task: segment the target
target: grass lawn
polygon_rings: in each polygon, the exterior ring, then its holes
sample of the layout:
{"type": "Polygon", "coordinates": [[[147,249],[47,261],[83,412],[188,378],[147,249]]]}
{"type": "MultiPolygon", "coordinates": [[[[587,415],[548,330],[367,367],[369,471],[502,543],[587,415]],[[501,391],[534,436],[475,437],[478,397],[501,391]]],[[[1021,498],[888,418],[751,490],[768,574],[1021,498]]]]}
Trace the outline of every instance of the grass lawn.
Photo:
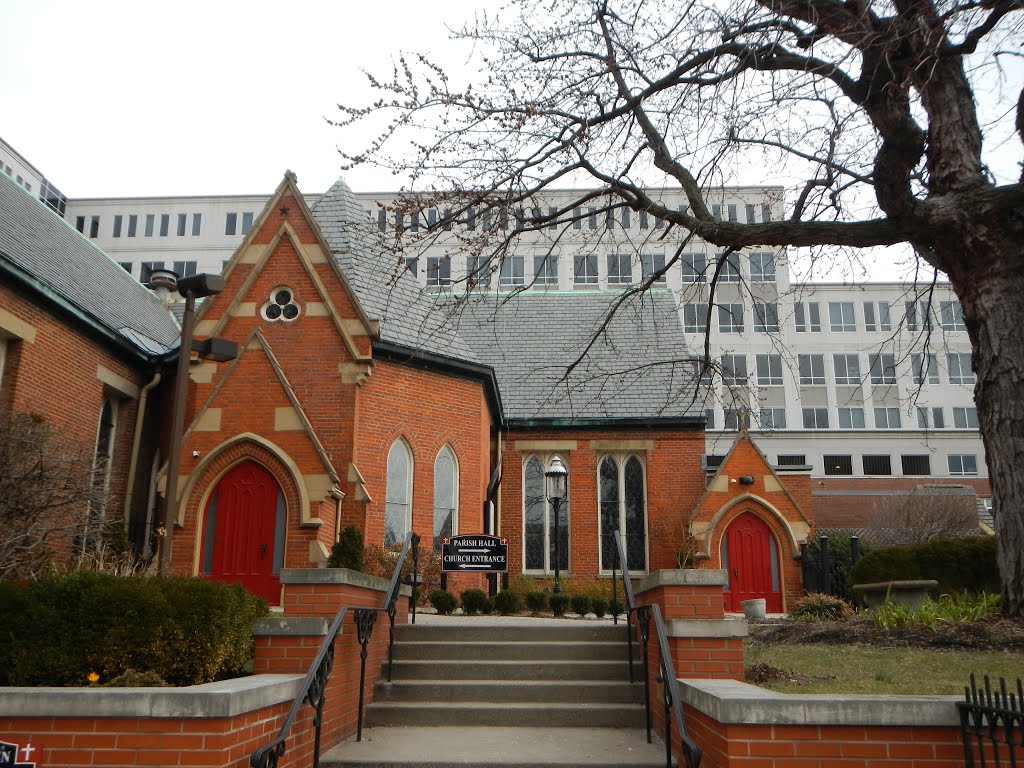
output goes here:
{"type": "Polygon", "coordinates": [[[995,650],[888,647],[848,644],[765,644],[751,638],[745,645],[748,681],[772,690],[789,693],[905,694],[962,694],[972,672],[980,679],[986,673],[995,681],[1001,676],[1013,681],[1024,675],[1024,653],[995,650]]]}

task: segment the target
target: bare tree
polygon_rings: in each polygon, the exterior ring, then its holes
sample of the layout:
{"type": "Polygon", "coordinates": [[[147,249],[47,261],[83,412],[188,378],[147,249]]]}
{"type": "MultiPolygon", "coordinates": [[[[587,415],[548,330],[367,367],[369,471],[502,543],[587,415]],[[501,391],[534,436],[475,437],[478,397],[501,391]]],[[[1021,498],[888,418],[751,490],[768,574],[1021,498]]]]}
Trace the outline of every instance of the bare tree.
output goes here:
{"type": "Polygon", "coordinates": [[[924,542],[941,537],[955,538],[980,534],[978,516],[974,493],[960,494],[960,488],[947,486],[917,487],[907,495],[890,497],[885,501],[876,503],[868,517],[864,537],[876,546],[907,546],[924,542]]]}
{"type": "Polygon", "coordinates": [[[0,411],[0,516],[0,579],[31,577],[57,562],[74,563],[103,550],[104,531],[94,511],[103,506],[104,484],[96,481],[93,450],[62,437],[41,415],[0,411]]]}
{"type": "Polygon", "coordinates": [[[461,89],[425,56],[401,58],[389,80],[370,79],[381,99],[369,106],[343,107],[339,125],[367,123],[380,131],[365,152],[347,158],[348,163],[377,163],[409,174],[416,195],[439,190],[450,222],[485,208],[524,212],[515,227],[491,228],[490,255],[497,258],[521,232],[567,228],[590,206],[600,215],[628,208],[732,252],[750,245],[859,248],[908,243],[929,271],[945,273],[958,297],[974,351],[975,396],[994,494],[1004,610],[1024,616],[1024,419],[1024,333],[1024,186],[1020,177],[999,179],[987,164],[993,148],[1020,155],[1024,116],[1020,59],[1024,41],[1020,0],[522,0],[495,17],[483,17],[454,36],[472,42],[482,61],[480,80],[461,89]],[[709,199],[740,168],[770,168],[774,178],[791,180],[789,208],[784,219],[747,224],[715,218],[709,199]],[[546,191],[568,187],[587,189],[557,208],[540,207],[546,191]],[[668,208],[648,189],[669,186],[685,194],[688,206],[668,208]]]}

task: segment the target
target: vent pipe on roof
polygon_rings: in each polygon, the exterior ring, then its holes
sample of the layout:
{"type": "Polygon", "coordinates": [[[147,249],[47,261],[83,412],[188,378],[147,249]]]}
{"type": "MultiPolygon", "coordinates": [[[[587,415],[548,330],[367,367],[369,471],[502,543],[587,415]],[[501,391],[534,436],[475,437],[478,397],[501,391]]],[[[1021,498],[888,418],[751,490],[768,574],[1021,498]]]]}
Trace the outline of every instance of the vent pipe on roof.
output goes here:
{"type": "Polygon", "coordinates": [[[171,304],[171,294],[177,291],[178,274],[172,270],[162,269],[153,269],[150,274],[150,280],[145,285],[156,294],[157,297],[165,304],[171,304]]]}

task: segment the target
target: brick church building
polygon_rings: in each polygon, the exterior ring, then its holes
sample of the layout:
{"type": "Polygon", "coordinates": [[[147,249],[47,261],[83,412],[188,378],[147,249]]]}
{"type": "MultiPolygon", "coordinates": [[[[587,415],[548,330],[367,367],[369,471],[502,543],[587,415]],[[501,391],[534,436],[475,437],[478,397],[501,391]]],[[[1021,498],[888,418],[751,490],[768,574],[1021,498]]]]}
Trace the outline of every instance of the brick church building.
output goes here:
{"type": "MultiPolygon", "coordinates": [[[[730,571],[729,607],[738,611],[740,599],[765,596],[770,610],[785,610],[800,593],[799,543],[812,535],[809,476],[796,470],[781,478],[743,432],[717,471],[704,469],[704,411],[692,354],[682,346],[678,315],[670,291],[653,290],[625,300],[609,321],[609,310],[623,294],[607,292],[425,292],[401,264],[371,247],[365,212],[341,180],[309,208],[289,172],[224,270],[224,291],[205,300],[196,317],[195,337],[236,341],[239,355],[225,364],[192,358],[176,499],[166,500],[173,528],[173,571],[236,581],[279,604],[281,569],[320,566],[343,527],[356,526],[370,543],[394,544],[414,529],[428,548],[452,533],[493,533],[508,539],[511,572],[546,578],[554,571],[557,536],[562,574],[585,580],[611,573],[612,530],[624,531],[630,571],[642,573],[688,564],[730,571]],[[557,527],[544,491],[544,472],[555,455],[567,466],[569,491],[557,527]]],[[[166,491],[168,415],[177,360],[177,326],[158,300],[76,232],[8,180],[0,178],[0,350],[0,406],[39,412],[56,423],[75,422],[84,439],[98,432],[110,458],[111,488],[123,503],[125,523],[140,548],[152,537],[155,510],[166,491]],[[55,374],[65,364],[75,375],[55,374]]]]}

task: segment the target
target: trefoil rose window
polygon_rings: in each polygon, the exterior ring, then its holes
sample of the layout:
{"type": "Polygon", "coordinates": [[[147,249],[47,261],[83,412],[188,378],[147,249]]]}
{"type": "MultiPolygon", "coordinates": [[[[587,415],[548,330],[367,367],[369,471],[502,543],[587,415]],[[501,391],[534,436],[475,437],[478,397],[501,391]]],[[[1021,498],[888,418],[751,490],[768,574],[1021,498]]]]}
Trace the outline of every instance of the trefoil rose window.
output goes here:
{"type": "Polygon", "coordinates": [[[281,321],[290,322],[299,317],[301,310],[300,306],[295,299],[292,290],[284,285],[271,290],[270,298],[262,307],[261,313],[264,318],[270,321],[281,321]]]}

